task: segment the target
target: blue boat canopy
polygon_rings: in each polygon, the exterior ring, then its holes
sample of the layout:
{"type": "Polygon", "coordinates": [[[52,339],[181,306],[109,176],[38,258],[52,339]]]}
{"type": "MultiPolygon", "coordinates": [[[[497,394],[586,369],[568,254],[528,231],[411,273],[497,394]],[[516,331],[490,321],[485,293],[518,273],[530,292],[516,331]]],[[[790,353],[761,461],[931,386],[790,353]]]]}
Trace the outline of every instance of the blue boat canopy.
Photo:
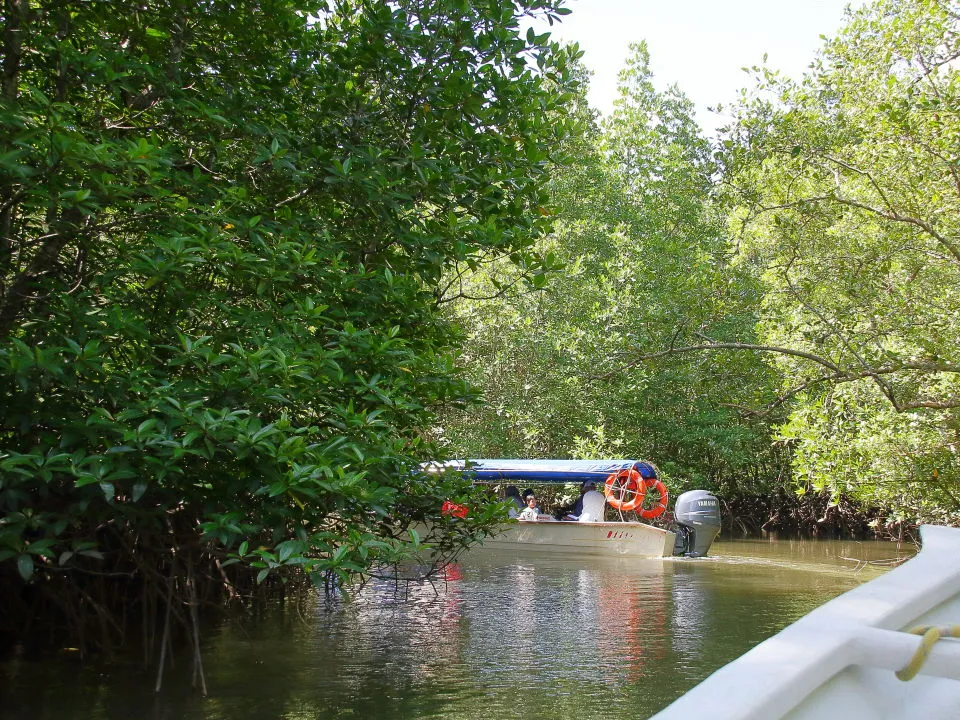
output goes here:
{"type": "Polygon", "coordinates": [[[511,481],[525,483],[562,483],[591,481],[601,485],[610,474],[623,470],[635,469],[645,479],[657,479],[656,469],[651,463],[644,461],[620,459],[608,460],[511,459],[469,459],[424,463],[422,469],[428,472],[442,472],[446,470],[462,471],[477,482],[492,482],[511,481]]]}

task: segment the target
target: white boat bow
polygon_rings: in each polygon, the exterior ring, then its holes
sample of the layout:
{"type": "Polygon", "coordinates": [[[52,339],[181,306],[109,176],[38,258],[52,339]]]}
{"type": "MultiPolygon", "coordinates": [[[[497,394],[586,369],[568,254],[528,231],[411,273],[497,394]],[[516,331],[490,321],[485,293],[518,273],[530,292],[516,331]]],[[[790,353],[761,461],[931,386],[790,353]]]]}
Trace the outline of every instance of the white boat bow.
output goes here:
{"type": "Polygon", "coordinates": [[[834,718],[845,720],[871,720],[901,718],[960,719],[960,640],[947,637],[931,644],[925,661],[922,656],[923,637],[908,631],[917,626],[952,626],[960,623],[960,529],[932,526],[921,527],[922,551],[914,558],[874,580],[852,590],[818,608],[715,673],[658,714],[651,720],[684,720],[707,713],[711,720],[756,720],[834,718]],[[895,673],[912,665],[919,668],[913,680],[900,680],[895,673]]]}

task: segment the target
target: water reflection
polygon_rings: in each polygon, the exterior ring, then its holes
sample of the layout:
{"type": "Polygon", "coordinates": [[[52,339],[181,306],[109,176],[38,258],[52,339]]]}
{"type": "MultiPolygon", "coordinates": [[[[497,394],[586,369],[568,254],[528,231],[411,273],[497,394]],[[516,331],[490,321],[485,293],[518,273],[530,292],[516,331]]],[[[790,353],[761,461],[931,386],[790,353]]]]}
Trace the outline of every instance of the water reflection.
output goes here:
{"type": "Polygon", "coordinates": [[[656,673],[655,666],[661,662],[669,649],[668,614],[670,608],[669,589],[666,577],[673,565],[656,560],[645,567],[643,573],[607,572],[596,578],[597,603],[600,615],[601,641],[598,654],[609,669],[607,677],[617,683],[636,682],[652,672],[656,673]]]}
{"type": "Polygon", "coordinates": [[[345,718],[553,718],[570,714],[583,718],[644,718],[659,710],[706,675],[818,605],[880,570],[857,568],[860,561],[895,554],[895,546],[722,542],[713,558],[649,560],[556,559],[485,551],[472,555],[434,584],[372,580],[355,599],[330,604],[315,596],[304,608],[281,607],[254,620],[234,621],[208,633],[205,659],[211,696],[203,699],[190,689],[189,663],[182,661],[169,675],[165,692],[154,700],[151,675],[134,664],[108,666],[18,662],[0,666],[0,713],[5,718],[36,720],[78,718],[290,719],[345,718]]]}

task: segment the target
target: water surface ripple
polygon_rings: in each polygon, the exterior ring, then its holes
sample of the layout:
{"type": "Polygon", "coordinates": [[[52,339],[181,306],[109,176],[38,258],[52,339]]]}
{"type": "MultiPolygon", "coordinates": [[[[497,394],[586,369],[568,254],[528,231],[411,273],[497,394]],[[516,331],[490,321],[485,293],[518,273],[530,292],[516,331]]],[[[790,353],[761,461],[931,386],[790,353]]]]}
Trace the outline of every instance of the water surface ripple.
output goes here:
{"type": "Polygon", "coordinates": [[[71,659],[37,662],[18,657],[0,665],[0,717],[21,720],[154,718],[158,720],[268,720],[447,718],[469,720],[565,718],[646,719],[719,667],[824,602],[881,572],[867,561],[890,559],[913,551],[892,544],[815,541],[729,541],[716,544],[711,558],[650,560],[561,559],[517,553],[474,552],[434,584],[370,582],[357,597],[332,604],[315,597],[303,609],[279,608],[255,619],[236,620],[208,631],[204,656],[210,696],[203,699],[190,686],[189,662],[184,658],[169,673],[161,695],[152,693],[154,675],[134,663],[79,663],[71,659]]]}

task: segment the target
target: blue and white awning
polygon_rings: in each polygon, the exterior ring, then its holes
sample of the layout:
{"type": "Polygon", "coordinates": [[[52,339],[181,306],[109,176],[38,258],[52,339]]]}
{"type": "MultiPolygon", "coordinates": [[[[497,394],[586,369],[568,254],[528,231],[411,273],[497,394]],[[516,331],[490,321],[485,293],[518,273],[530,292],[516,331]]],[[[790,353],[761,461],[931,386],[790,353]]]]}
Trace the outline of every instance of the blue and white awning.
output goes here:
{"type": "Polygon", "coordinates": [[[645,479],[657,479],[656,469],[650,462],[620,459],[612,460],[568,460],[546,459],[470,459],[424,463],[422,469],[428,472],[441,472],[445,470],[463,471],[466,476],[480,482],[493,482],[508,481],[528,483],[546,483],[591,482],[603,483],[610,474],[623,470],[635,469],[645,479]]]}

